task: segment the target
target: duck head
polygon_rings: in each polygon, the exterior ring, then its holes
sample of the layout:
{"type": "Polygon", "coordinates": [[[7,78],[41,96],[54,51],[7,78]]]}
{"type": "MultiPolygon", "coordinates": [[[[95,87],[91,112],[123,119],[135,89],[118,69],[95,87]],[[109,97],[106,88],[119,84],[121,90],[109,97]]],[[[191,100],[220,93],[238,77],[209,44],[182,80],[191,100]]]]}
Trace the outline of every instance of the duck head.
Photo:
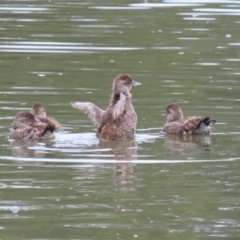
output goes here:
{"type": "Polygon", "coordinates": [[[118,95],[122,93],[125,95],[129,95],[129,93],[132,87],[139,86],[142,84],[138,82],[133,80],[130,75],[126,74],[119,74],[115,79],[113,83],[113,93],[116,95],[118,95]]]}
{"type": "Polygon", "coordinates": [[[31,110],[30,109],[30,113],[34,115],[35,116],[43,118],[46,118],[46,111],[42,103],[35,103],[31,110]]]}
{"type": "Polygon", "coordinates": [[[167,120],[167,122],[179,121],[180,120],[184,118],[183,113],[180,107],[176,104],[171,104],[166,108],[166,112],[162,114],[162,116],[166,116],[167,120]]]}

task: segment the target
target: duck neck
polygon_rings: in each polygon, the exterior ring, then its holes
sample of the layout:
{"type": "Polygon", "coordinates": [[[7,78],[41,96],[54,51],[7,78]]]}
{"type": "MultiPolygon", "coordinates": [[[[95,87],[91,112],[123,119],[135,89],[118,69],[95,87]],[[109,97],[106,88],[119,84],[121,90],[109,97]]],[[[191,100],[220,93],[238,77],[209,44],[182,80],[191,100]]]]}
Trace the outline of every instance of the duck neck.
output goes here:
{"type": "Polygon", "coordinates": [[[184,121],[184,117],[181,113],[181,115],[175,118],[174,121],[179,121],[180,122],[184,121]]]}
{"type": "Polygon", "coordinates": [[[184,121],[184,116],[182,111],[180,112],[179,121],[184,121]]]}
{"type": "Polygon", "coordinates": [[[167,117],[167,121],[168,123],[175,122],[180,122],[184,121],[184,116],[182,115],[178,116],[180,115],[177,115],[173,116],[169,116],[167,117]]]}
{"type": "MultiPolygon", "coordinates": [[[[110,105],[114,106],[112,105],[115,105],[120,98],[120,94],[117,94],[113,93],[111,97],[110,104],[110,105]]],[[[131,98],[131,94],[129,93],[125,94],[127,93],[122,93],[126,96],[126,100],[130,99],[131,98]]]]}

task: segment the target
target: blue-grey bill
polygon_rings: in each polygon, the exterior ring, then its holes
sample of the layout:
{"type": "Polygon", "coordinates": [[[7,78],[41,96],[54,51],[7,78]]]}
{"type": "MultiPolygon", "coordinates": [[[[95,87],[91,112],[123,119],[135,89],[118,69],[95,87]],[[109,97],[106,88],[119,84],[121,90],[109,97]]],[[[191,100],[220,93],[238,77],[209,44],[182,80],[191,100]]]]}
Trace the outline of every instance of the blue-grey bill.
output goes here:
{"type": "Polygon", "coordinates": [[[134,87],[142,85],[140,84],[142,83],[132,80],[133,81],[133,85],[134,87]]]}

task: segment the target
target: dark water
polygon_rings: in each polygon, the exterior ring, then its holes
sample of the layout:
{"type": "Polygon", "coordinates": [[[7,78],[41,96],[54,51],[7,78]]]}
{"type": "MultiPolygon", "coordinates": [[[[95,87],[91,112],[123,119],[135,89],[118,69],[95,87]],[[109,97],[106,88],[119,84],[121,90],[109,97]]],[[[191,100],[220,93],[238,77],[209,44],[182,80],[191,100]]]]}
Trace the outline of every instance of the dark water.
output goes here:
{"type": "Polygon", "coordinates": [[[0,109],[0,166],[0,239],[170,239],[239,239],[240,235],[240,184],[240,150],[239,101],[240,83],[239,79],[240,45],[240,1],[149,1],[138,2],[122,1],[118,3],[109,1],[1,1],[0,3],[0,109]],[[70,107],[70,101],[91,101],[103,109],[108,105],[113,78],[123,72],[131,74],[133,78],[141,82],[142,86],[132,90],[134,107],[138,115],[138,131],[135,141],[101,143],[95,136],[95,130],[87,116],[70,107]],[[36,101],[41,101],[47,109],[49,115],[57,119],[63,126],[63,131],[57,134],[55,140],[27,143],[9,140],[8,135],[13,118],[19,110],[28,110],[36,101]],[[196,115],[210,116],[217,121],[211,136],[199,137],[172,137],[159,134],[165,122],[160,116],[168,104],[178,102],[186,115],[196,115]]]}

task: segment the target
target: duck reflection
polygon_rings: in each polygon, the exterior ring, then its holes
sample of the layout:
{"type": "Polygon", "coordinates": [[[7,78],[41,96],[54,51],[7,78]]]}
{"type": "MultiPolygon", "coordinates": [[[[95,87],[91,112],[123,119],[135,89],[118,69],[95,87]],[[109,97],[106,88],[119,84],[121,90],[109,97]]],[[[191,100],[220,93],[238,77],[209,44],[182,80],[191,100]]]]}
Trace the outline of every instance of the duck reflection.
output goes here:
{"type": "MultiPolygon", "coordinates": [[[[23,157],[36,158],[44,158],[46,154],[47,153],[43,150],[39,148],[38,150],[37,147],[38,145],[39,147],[39,141],[28,141],[20,140],[20,139],[18,140],[10,141],[10,143],[12,147],[12,156],[15,157],[20,157],[25,158],[23,157]]],[[[53,142],[49,140],[48,142],[44,142],[48,145],[51,145],[52,143],[53,142]]]]}
{"type": "Polygon", "coordinates": [[[105,159],[112,159],[119,160],[118,162],[113,165],[113,173],[114,181],[115,187],[116,185],[115,191],[121,192],[125,192],[134,191],[133,184],[133,179],[135,178],[134,173],[134,167],[136,164],[130,162],[121,162],[121,160],[133,160],[137,159],[137,144],[138,143],[133,140],[130,140],[126,141],[100,141],[99,146],[102,149],[110,149],[104,153],[108,154],[107,155],[105,159]]]}
{"type": "Polygon", "coordinates": [[[104,158],[110,159],[121,160],[130,160],[137,159],[137,144],[134,140],[120,141],[106,141],[100,140],[98,147],[101,149],[106,149],[105,153],[107,154],[106,157],[104,155],[104,158]]]}
{"type": "Polygon", "coordinates": [[[211,143],[211,139],[209,135],[168,135],[168,134],[164,136],[164,142],[165,142],[164,146],[165,148],[173,153],[178,153],[185,149],[194,149],[199,148],[205,151],[210,151],[211,143]]]}

